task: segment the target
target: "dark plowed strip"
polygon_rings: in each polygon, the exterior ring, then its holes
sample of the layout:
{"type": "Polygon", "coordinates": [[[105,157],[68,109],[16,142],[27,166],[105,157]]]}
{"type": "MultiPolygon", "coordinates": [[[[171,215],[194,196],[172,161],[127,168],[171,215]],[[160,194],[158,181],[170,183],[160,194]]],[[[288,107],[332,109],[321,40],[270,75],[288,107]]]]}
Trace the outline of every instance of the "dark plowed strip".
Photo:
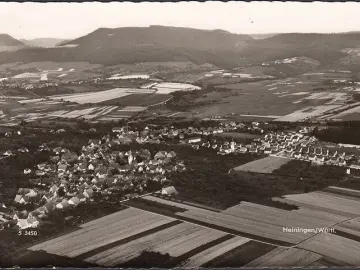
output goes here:
{"type": "Polygon", "coordinates": [[[254,235],[235,230],[220,226],[200,221],[190,218],[176,215],[176,212],[172,211],[167,211],[166,208],[162,209],[163,204],[158,203],[151,206],[152,202],[148,201],[144,202],[146,200],[142,200],[136,199],[138,200],[131,200],[124,203],[124,205],[129,206],[140,209],[167,216],[192,223],[200,225],[228,233],[248,238],[271,243],[277,245],[287,246],[291,246],[294,244],[286,242],[272,239],[264,237],[258,235],[254,235]]]}
{"type": "Polygon", "coordinates": [[[73,258],[79,260],[83,260],[87,258],[95,255],[99,253],[115,247],[121,245],[125,244],[131,241],[142,238],[143,237],[163,230],[174,226],[182,223],[182,221],[178,220],[176,220],[171,222],[157,227],[140,233],[134,235],[121,240],[116,241],[114,242],[95,249],[75,257],[73,258]]]}
{"type": "Polygon", "coordinates": [[[178,212],[184,212],[188,210],[186,209],[180,208],[178,207],[165,204],[140,198],[130,200],[123,203],[124,205],[141,209],[148,211],[165,215],[173,215],[177,213],[178,212]]]}
{"type": "Polygon", "coordinates": [[[338,229],[335,229],[335,232],[333,234],[349,239],[359,242],[360,242],[360,236],[355,235],[342,231],[338,229]]]}
{"type": "Polygon", "coordinates": [[[352,266],[344,262],[340,261],[337,260],[326,256],[325,256],[319,260],[317,261],[321,264],[325,265],[329,267],[334,267],[339,266],[339,267],[343,266],[347,267],[345,266],[352,266]]]}
{"type": "MultiPolygon", "coordinates": [[[[13,260],[13,265],[16,265],[20,267],[29,268],[57,267],[70,267],[83,268],[96,267],[96,265],[76,259],[72,258],[65,257],[53,254],[50,254],[44,251],[28,251],[19,258],[13,260]]],[[[8,267],[13,267],[12,265],[8,267]]]]}
{"type": "Polygon", "coordinates": [[[175,258],[167,263],[166,263],[165,267],[173,268],[173,267],[177,266],[181,266],[181,263],[183,263],[188,259],[193,256],[212,247],[228,240],[234,237],[235,236],[230,235],[226,235],[224,236],[219,238],[200,246],[188,252],[183,254],[180,256],[175,258]]]}
{"type": "Polygon", "coordinates": [[[234,249],[227,252],[201,266],[204,267],[214,268],[233,267],[235,268],[244,266],[254,260],[260,257],[276,248],[277,247],[263,243],[252,241],[250,241],[234,249]]]}
{"type": "Polygon", "coordinates": [[[326,188],[322,190],[325,191],[327,193],[342,195],[343,196],[356,198],[360,200],[360,194],[353,193],[350,191],[340,190],[338,189],[326,188]]]}

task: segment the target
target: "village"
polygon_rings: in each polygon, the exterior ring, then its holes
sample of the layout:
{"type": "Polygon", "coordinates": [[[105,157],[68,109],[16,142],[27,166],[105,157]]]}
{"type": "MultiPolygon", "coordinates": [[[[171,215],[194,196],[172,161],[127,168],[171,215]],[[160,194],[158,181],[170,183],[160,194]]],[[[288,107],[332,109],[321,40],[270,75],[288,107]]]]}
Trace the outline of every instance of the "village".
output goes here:
{"type": "MultiPolygon", "coordinates": [[[[116,203],[157,191],[165,195],[177,194],[176,187],[171,186],[171,181],[168,177],[170,172],[186,170],[186,160],[177,160],[177,154],[173,151],[158,151],[152,154],[146,147],[147,145],[165,143],[171,148],[173,144],[190,146],[195,149],[208,148],[220,155],[236,154],[234,155],[249,154],[259,156],[273,156],[308,161],[318,165],[348,166],[348,175],[351,168],[356,169],[360,167],[358,162],[360,155],[338,150],[330,149],[316,139],[311,133],[315,127],[304,127],[300,130],[283,132],[263,131],[267,123],[253,122],[249,123],[219,122],[216,126],[196,128],[190,126],[185,128],[147,126],[142,130],[135,131],[126,126],[112,128],[112,132],[97,140],[90,139],[87,145],[82,146],[80,154],[61,147],[50,148],[45,142],[40,145],[36,151],[52,153],[49,161],[38,164],[33,168],[27,168],[22,172],[29,178],[29,186],[19,187],[12,206],[7,206],[3,204],[0,208],[0,224],[2,229],[16,226],[20,229],[39,227],[52,211],[66,211],[83,203],[94,202],[116,203]],[[254,136],[246,143],[235,136],[230,140],[226,134],[242,133],[249,132],[254,136]],[[133,143],[141,147],[132,148],[133,143]]],[[[3,158],[30,152],[25,146],[15,151],[8,150],[1,154],[3,158]]],[[[22,136],[21,131],[6,132],[5,137],[22,136]]],[[[50,130],[51,133],[64,133],[66,129],[50,130]]],[[[86,132],[97,132],[92,128],[86,132]]]]}

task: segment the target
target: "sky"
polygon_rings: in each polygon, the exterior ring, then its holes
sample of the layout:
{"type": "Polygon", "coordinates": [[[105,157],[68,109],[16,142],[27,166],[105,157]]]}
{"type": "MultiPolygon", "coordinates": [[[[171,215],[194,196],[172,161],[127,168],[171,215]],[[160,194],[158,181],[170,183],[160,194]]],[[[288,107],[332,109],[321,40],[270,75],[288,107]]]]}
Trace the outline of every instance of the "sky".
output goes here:
{"type": "Polygon", "coordinates": [[[152,25],[158,25],[187,27],[203,29],[221,29],[240,34],[304,32],[319,32],[324,33],[354,31],[360,31],[360,3],[354,2],[337,3],[319,2],[302,3],[296,2],[237,2],[191,2],[169,3],[151,3],[147,2],[141,3],[121,2],[101,3],[97,2],[81,3],[0,3],[0,33],[6,33],[18,39],[23,38],[27,39],[47,37],[73,39],[87,34],[101,27],[112,28],[132,26],[141,27],[152,25]]]}

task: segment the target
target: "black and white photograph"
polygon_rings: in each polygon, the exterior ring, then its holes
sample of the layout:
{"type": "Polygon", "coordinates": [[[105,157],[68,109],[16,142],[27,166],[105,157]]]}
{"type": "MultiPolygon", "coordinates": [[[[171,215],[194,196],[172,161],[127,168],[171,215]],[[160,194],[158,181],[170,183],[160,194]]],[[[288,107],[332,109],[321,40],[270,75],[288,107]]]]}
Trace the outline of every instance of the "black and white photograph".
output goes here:
{"type": "Polygon", "coordinates": [[[0,3],[0,268],[57,268],[65,267],[88,268],[180,268],[341,267],[360,267],[360,2],[213,2],[166,2],[0,3]]]}

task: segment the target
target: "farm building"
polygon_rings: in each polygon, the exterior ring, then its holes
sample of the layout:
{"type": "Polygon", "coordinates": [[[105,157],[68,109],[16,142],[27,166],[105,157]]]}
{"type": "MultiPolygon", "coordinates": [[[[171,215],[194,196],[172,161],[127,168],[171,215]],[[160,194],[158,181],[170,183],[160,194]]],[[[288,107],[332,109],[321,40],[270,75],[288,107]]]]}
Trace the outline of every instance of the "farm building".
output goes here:
{"type": "Polygon", "coordinates": [[[188,139],[188,143],[196,143],[201,142],[201,138],[199,137],[196,137],[188,139]]]}
{"type": "Polygon", "coordinates": [[[167,195],[169,196],[174,195],[178,195],[178,191],[176,190],[174,186],[168,186],[170,187],[163,188],[161,192],[162,195],[167,195]]]}

